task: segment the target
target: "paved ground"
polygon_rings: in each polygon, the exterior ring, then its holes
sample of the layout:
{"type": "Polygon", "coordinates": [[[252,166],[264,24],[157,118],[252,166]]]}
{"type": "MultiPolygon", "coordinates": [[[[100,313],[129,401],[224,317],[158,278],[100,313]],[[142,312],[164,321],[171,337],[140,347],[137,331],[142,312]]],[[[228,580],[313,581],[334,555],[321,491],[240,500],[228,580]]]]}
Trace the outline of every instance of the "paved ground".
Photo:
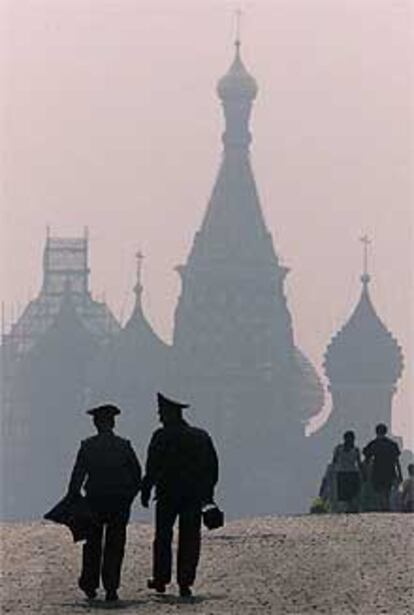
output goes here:
{"type": "Polygon", "coordinates": [[[125,615],[165,615],[179,612],[185,615],[246,615],[264,613],[305,615],[322,613],[336,615],[358,614],[373,615],[384,613],[391,615],[406,615],[414,613],[414,515],[390,514],[367,514],[363,515],[308,516],[253,519],[234,522],[219,531],[205,533],[200,571],[195,588],[196,597],[189,602],[177,598],[175,585],[171,586],[166,597],[159,597],[146,590],[145,583],[150,573],[152,527],[142,524],[132,524],[129,528],[127,551],[119,604],[109,609],[101,599],[88,604],[76,587],[81,547],[73,544],[67,529],[45,523],[1,524],[2,564],[2,613],[25,615],[37,613],[48,615],[69,615],[81,613],[101,614],[110,610],[119,611],[125,615]]]}

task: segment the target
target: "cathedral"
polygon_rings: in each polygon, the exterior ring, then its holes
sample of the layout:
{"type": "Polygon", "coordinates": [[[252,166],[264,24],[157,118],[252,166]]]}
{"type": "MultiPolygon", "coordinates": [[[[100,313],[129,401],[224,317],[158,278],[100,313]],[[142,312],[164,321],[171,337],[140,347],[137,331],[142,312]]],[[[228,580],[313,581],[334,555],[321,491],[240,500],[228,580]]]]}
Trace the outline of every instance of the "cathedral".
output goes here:
{"type": "Polygon", "coordinates": [[[307,512],[319,473],[317,460],[325,459],[346,428],[354,428],[365,440],[378,420],[390,424],[392,400],[402,369],[402,351],[377,315],[368,292],[369,275],[365,270],[361,298],[349,321],[329,344],[324,362],[334,409],[325,424],[315,435],[305,437],[306,424],[324,407],[324,390],[318,374],[297,343],[284,285],[288,269],[282,266],[262,212],[250,159],[251,134],[248,125],[258,86],[242,61],[240,43],[236,41],[234,59],[228,71],[218,82],[217,91],[224,113],[223,151],[220,166],[200,229],[196,232],[186,262],[177,268],[182,284],[175,312],[173,343],[168,345],[153,331],[142,309],[141,256],[137,254],[137,274],[134,309],[125,326],[121,327],[104,302],[93,301],[89,287],[88,238],[59,238],[48,235],[44,252],[42,289],[7,333],[3,331],[1,351],[2,434],[4,467],[3,517],[21,519],[38,517],[63,494],[79,440],[89,432],[85,410],[92,404],[111,401],[122,407],[119,430],[130,438],[143,459],[151,432],[156,426],[155,399],[157,391],[189,403],[186,419],[209,430],[219,451],[221,474],[218,498],[229,517],[307,512]]]}

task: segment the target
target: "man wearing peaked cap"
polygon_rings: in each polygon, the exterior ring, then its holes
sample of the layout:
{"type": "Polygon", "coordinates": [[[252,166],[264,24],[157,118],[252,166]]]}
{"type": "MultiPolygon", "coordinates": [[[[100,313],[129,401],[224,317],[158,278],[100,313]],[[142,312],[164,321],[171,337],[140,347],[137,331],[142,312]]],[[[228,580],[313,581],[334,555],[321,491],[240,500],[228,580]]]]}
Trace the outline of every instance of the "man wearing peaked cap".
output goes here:
{"type": "Polygon", "coordinates": [[[110,404],[104,404],[91,409],[87,410],[87,414],[89,414],[95,417],[100,417],[104,418],[108,417],[113,417],[120,414],[120,410],[117,406],[110,404]]]}
{"type": "Polygon", "coordinates": [[[112,404],[104,404],[86,411],[92,418],[97,431],[96,435],[82,441],[71,476],[68,491],[68,497],[78,498],[83,487],[86,493],[86,501],[92,514],[93,522],[83,549],[82,569],[79,581],[79,586],[88,598],[94,598],[101,581],[106,592],[106,601],[113,601],[118,599],[117,591],[120,583],[120,576],[126,540],[126,528],[129,518],[131,505],[141,486],[141,468],[130,441],[114,434],[115,416],[120,414],[119,408],[112,404]]]}
{"type": "Polygon", "coordinates": [[[218,477],[218,459],[212,440],[207,432],[191,426],[183,419],[182,410],[189,405],[174,401],[158,393],[158,414],[162,427],[154,432],[149,445],[141,496],[142,506],[148,507],[152,488],[156,489],[155,536],[153,547],[153,577],[148,582],[148,587],[162,594],[171,580],[173,526],[179,517],[179,528],[177,562],[177,580],[181,596],[191,596],[191,587],[194,582],[200,553],[201,539],[201,515],[203,505],[212,501],[218,477]]]}
{"type": "Polygon", "coordinates": [[[159,409],[167,411],[170,410],[178,410],[190,407],[190,404],[184,403],[169,399],[162,394],[157,392],[157,397],[158,405],[159,409]]]}

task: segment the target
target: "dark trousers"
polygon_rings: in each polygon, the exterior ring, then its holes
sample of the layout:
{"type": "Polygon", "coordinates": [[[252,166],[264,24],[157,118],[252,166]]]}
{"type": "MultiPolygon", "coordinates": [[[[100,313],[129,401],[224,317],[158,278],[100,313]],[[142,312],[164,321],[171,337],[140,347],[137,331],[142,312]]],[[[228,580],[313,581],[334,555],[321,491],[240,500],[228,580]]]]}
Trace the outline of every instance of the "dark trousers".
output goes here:
{"type": "Polygon", "coordinates": [[[390,512],[390,500],[391,486],[392,486],[390,482],[385,482],[373,481],[373,487],[376,494],[377,503],[376,510],[380,512],[390,512]]]}
{"type": "Polygon", "coordinates": [[[180,586],[191,586],[194,582],[200,554],[201,538],[201,504],[197,502],[175,501],[165,498],[159,498],[156,504],[156,516],[155,539],[153,545],[153,578],[158,581],[167,584],[171,581],[172,567],[172,547],[173,529],[177,516],[179,519],[178,549],[177,556],[177,581],[180,586]]]}
{"type": "Polygon", "coordinates": [[[107,513],[93,512],[94,520],[88,533],[88,537],[83,547],[82,568],[79,585],[83,590],[93,590],[99,588],[101,576],[103,586],[106,591],[116,590],[119,586],[121,570],[126,540],[126,528],[128,517],[124,512],[111,512],[107,513]]]}

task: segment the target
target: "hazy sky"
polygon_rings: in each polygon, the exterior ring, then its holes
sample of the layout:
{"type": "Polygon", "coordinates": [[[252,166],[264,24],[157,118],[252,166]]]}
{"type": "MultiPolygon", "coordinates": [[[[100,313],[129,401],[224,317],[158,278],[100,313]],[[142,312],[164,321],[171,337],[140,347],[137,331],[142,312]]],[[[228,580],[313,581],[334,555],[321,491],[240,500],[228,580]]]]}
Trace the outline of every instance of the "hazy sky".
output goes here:
{"type": "MultiPolygon", "coordinates": [[[[87,224],[90,230],[91,287],[95,297],[105,296],[116,316],[125,319],[131,310],[136,248],[144,251],[144,307],[160,336],[169,341],[179,286],[175,265],[185,262],[194,234],[200,225],[220,161],[223,121],[215,84],[232,62],[236,2],[219,0],[0,0],[2,115],[1,133],[2,175],[1,207],[2,297],[6,302],[8,321],[39,290],[46,225],[57,235],[79,235],[87,224]]],[[[327,342],[349,316],[359,297],[362,251],[358,238],[367,232],[373,240],[371,294],[379,314],[404,348],[406,367],[395,402],[394,429],[414,441],[412,420],[413,372],[412,203],[410,199],[409,114],[410,49],[409,0],[247,0],[242,3],[242,57],[259,84],[259,94],[252,113],[252,159],[266,220],[282,262],[291,268],[287,281],[288,303],[293,315],[296,341],[320,370],[327,342]]]]}

